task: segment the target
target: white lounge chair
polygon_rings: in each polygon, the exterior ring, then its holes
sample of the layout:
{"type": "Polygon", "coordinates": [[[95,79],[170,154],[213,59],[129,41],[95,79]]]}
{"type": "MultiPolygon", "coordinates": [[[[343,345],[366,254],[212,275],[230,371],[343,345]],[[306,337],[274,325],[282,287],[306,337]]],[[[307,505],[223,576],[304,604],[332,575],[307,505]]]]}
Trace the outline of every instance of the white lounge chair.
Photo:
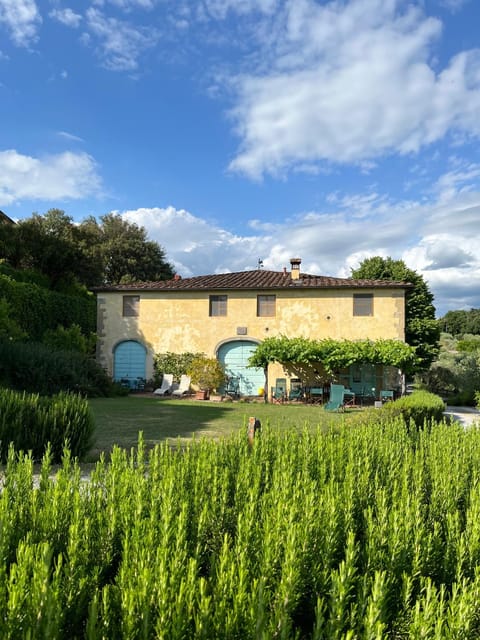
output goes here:
{"type": "Polygon", "coordinates": [[[154,390],[154,394],[161,395],[165,395],[171,392],[173,383],[173,374],[163,374],[162,382],[160,387],[154,390]]]}
{"type": "Polygon", "coordinates": [[[174,389],[172,392],[172,396],[182,396],[189,392],[191,379],[190,376],[183,374],[180,379],[179,385],[178,388],[174,389]]]}

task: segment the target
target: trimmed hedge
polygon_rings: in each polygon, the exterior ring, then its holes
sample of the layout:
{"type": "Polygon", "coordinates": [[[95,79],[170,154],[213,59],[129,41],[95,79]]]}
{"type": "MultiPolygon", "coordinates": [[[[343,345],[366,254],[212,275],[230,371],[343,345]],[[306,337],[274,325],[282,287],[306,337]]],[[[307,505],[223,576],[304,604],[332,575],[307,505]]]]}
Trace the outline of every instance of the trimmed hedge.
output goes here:
{"type": "Polygon", "coordinates": [[[112,382],[105,372],[96,362],[92,356],[73,351],[53,351],[45,345],[38,343],[15,343],[7,341],[0,341],[0,385],[14,389],[48,396],[64,391],[69,391],[92,397],[112,395],[113,389],[112,382]]]}
{"type": "Polygon", "coordinates": [[[52,462],[60,462],[65,446],[69,449],[72,455],[81,459],[90,450],[94,428],[94,419],[87,401],[78,395],[62,393],[50,398],[42,397],[37,394],[22,393],[8,389],[0,389],[0,459],[5,463],[11,444],[18,451],[31,451],[34,460],[40,460],[50,446],[52,462]]]}
{"type": "Polygon", "coordinates": [[[412,420],[417,428],[421,428],[426,424],[430,424],[433,422],[441,423],[444,418],[445,404],[443,400],[435,394],[422,390],[418,390],[410,395],[404,396],[392,402],[388,402],[384,404],[381,410],[382,416],[389,420],[401,415],[404,421],[408,426],[412,420]]]}
{"type": "Polygon", "coordinates": [[[94,296],[72,296],[49,290],[32,282],[18,282],[8,276],[0,274],[0,298],[5,298],[10,305],[13,318],[32,340],[41,340],[46,330],[55,329],[60,325],[64,327],[69,327],[74,324],[79,325],[85,336],[96,330],[96,301],[94,296]]]}

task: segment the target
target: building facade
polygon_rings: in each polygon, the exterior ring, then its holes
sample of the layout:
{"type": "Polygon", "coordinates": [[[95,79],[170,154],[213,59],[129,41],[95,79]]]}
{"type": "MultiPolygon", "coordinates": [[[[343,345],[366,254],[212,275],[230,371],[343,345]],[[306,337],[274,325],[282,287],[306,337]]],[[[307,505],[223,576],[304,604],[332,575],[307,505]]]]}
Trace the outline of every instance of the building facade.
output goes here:
{"type": "MultiPolygon", "coordinates": [[[[291,270],[276,271],[260,270],[185,278],[176,277],[172,280],[97,288],[98,337],[97,360],[115,379],[152,378],[155,353],[204,352],[207,356],[218,358],[225,366],[228,374],[237,378],[241,395],[256,395],[265,383],[265,372],[247,367],[248,359],[259,343],[270,336],[304,337],[318,340],[323,338],[356,340],[368,338],[372,340],[385,339],[405,340],[405,292],[409,284],[400,282],[345,279],[301,274],[299,259],[291,259],[291,270]]],[[[274,364],[269,372],[269,380],[285,373],[280,365],[274,364]]]]}

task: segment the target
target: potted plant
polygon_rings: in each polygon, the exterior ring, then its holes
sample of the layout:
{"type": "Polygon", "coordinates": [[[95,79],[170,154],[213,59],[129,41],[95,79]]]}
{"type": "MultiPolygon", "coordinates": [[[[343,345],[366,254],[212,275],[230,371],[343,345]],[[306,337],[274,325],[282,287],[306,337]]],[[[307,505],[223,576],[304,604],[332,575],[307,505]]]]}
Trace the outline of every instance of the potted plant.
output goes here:
{"type": "Polygon", "coordinates": [[[189,368],[188,375],[190,375],[192,384],[199,388],[198,394],[194,397],[198,399],[208,399],[210,395],[211,391],[218,389],[225,381],[225,374],[223,366],[216,358],[210,358],[203,355],[195,358],[192,362],[189,368]]]}

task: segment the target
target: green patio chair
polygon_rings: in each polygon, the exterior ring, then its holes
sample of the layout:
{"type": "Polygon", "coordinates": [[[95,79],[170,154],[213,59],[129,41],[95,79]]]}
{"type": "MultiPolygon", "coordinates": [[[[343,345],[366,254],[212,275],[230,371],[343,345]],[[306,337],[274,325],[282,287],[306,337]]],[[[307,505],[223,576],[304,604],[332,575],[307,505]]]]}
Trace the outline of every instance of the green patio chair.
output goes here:
{"type": "Polygon", "coordinates": [[[344,408],[344,386],[332,384],[330,387],[330,397],[328,401],[325,406],[325,410],[330,411],[338,411],[344,408]]]}
{"type": "Polygon", "coordinates": [[[271,396],[272,402],[277,403],[283,403],[287,397],[287,393],[286,378],[277,378],[276,381],[275,386],[271,388],[271,396]]]}
{"type": "Polygon", "coordinates": [[[311,387],[309,391],[309,394],[310,402],[315,404],[318,403],[323,403],[324,390],[323,387],[311,387]]]}
{"type": "Polygon", "coordinates": [[[300,379],[292,378],[290,382],[290,390],[288,396],[288,401],[303,401],[303,391],[302,384],[300,379]]]}

